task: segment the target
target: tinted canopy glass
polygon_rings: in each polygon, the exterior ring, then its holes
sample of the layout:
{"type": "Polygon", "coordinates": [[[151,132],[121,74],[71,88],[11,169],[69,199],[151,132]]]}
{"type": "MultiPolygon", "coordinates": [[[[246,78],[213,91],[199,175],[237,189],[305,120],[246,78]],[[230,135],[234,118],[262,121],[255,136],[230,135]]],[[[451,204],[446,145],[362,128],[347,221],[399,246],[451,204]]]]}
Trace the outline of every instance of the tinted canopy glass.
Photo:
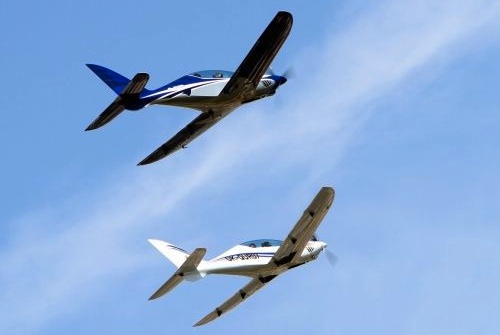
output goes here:
{"type": "Polygon", "coordinates": [[[232,74],[234,73],[230,71],[218,70],[202,70],[204,71],[199,71],[191,73],[190,75],[203,78],[231,78],[232,74]]]}
{"type": "Polygon", "coordinates": [[[282,243],[283,242],[279,240],[269,239],[260,239],[256,240],[248,241],[240,244],[242,245],[252,247],[269,247],[280,246],[282,243]]]}

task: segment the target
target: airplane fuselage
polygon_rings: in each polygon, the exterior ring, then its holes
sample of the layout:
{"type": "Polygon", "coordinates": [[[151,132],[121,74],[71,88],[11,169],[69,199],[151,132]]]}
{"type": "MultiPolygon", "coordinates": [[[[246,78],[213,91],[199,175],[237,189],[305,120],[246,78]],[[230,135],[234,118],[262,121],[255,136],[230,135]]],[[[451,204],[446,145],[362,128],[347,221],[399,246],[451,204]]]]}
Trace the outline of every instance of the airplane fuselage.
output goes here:
{"type": "Polygon", "coordinates": [[[208,112],[213,109],[225,111],[230,111],[245,103],[273,95],[278,87],[286,82],[286,78],[276,75],[268,74],[264,75],[255,89],[250,93],[246,93],[242,96],[231,96],[226,98],[220,94],[230,79],[233,73],[228,71],[212,70],[205,70],[186,75],[154,91],[145,90],[139,97],[141,102],[139,105],[145,106],[152,105],[165,105],[183,107],[194,109],[204,112],[208,112]]]}
{"type": "Polygon", "coordinates": [[[255,246],[242,245],[238,245],[232,248],[211,260],[199,264],[196,271],[190,274],[185,274],[185,280],[196,280],[210,274],[215,274],[238,275],[252,277],[275,275],[282,273],[290,269],[304,264],[317,258],[321,252],[326,248],[327,244],[321,241],[309,241],[303,251],[298,261],[281,265],[271,263],[272,258],[278,249],[280,245],[270,246],[262,246],[255,244],[255,246]]]}

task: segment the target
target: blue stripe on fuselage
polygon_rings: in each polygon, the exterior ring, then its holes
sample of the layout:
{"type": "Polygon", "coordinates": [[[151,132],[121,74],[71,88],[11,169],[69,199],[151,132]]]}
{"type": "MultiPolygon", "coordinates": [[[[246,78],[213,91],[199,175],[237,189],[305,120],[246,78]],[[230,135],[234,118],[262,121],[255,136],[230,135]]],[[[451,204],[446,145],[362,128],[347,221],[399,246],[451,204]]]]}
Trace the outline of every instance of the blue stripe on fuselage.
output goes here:
{"type": "Polygon", "coordinates": [[[161,97],[166,98],[170,98],[175,96],[185,91],[212,83],[216,81],[227,79],[228,78],[203,78],[191,75],[186,75],[172,82],[157,89],[153,90],[144,90],[140,95],[140,100],[145,104],[151,103],[153,101],[161,97]],[[195,83],[199,83],[199,85],[195,85],[189,88],[176,91],[172,91],[167,94],[166,90],[177,87],[176,86],[197,84],[195,83]]]}

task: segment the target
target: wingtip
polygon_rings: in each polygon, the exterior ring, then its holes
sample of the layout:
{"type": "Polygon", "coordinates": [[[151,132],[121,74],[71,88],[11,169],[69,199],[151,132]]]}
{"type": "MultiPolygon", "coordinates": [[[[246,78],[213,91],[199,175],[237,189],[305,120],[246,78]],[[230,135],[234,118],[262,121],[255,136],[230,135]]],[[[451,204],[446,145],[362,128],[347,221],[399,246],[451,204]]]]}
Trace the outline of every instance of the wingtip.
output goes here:
{"type": "Polygon", "coordinates": [[[221,316],[223,312],[217,308],[217,309],[212,312],[208,314],[197,322],[197,323],[192,326],[195,327],[196,327],[204,325],[213,321],[221,316]]]}
{"type": "Polygon", "coordinates": [[[287,20],[291,23],[293,23],[293,16],[290,12],[286,11],[279,11],[276,16],[287,20]]]}
{"type": "Polygon", "coordinates": [[[322,188],[326,191],[330,192],[328,193],[333,193],[334,195],[335,191],[334,188],[330,186],[323,186],[322,188]]]}
{"type": "Polygon", "coordinates": [[[290,12],[286,11],[279,11],[277,15],[284,16],[288,17],[293,18],[293,16],[290,12]]]}
{"type": "Polygon", "coordinates": [[[156,150],[140,162],[136,165],[139,166],[141,166],[150,164],[162,159],[163,158],[167,156],[163,151],[161,147],[160,148],[156,150]]]}
{"type": "Polygon", "coordinates": [[[141,166],[148,165],[152,163],[153,163],[153,161],[149,161],[147,158],[141,161],[142,162],[137,163],[137,166],[141,166]]]}
{"type": "Polygon", "coordinates": [[[331,205],[332,204],[335,197],[335,191],[333,187],[329,186],[324,186],[320,191],[318,194],[318,197],[320,193],[324,194],[328,199],[329,204],[328,207],[329,209],[331,205]]]}
{"type": "Polygon", "coordinates": [[[137,164],[137,166],[141,166],[148,165],[154,162],[155,162],[161,158],[157,158],[153,155],[156,153],[152,153],[137,164]]]}
{"type": "Polygon", "coordinates": [[[156,299],[164,295],[166,293],[160,293],[160,290],[162,289],[159,289],[148,298],[148,301],[151,301],[156,299]]]}
{"type": "Polygon", "coordinates": [[[192,326],[194,327],[198,327],[203,325],[207,323],[206,320],[205,322],[203,318],[202,320],[200,320],[192,326]]]}
{"type": "Polygon", "coordinates": [[[141,166],[148,165],[152,163],[157,161],[162,158],[157,152],[159,150],[157,150],[145,158],[137,164],[137,166],[141,166]]]}

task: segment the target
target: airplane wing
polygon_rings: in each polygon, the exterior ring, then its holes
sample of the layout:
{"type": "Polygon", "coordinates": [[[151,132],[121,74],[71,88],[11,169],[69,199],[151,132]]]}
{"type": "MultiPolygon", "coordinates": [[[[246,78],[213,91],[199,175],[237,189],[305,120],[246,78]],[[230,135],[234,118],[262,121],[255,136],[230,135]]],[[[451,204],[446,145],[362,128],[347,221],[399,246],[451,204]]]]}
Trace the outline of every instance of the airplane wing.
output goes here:
{"type": "Polygon", "coordinates": [[[302,216],[296,224],[278,249],[270,262],[278,266],[293,262],[298,258],[299,258],[307,243],[311,238],[331,206],[335,195],[334,189],[330,187],[323,187],[318,193],[311,203],[304,212],[302,216]]]}
{"type": "Polygon", "coordinates": [[[185,127],[165,143],[147,157],[141,161],[138,165],[146,165],[157,161],[184,147],[223,118],[228,113],[216,113],[212,111],[210,112],[206,112],[201,114],[185,127]]]}
{"type": "MultiPolygon", "coordinates": [[[[262,34],[221,92],[219,97],[226,98],[237,98],[254,90],[267,69],[286,39],[291,29],[293,21],[292,15],[287,12],[278,12],[277,14],[262,34]]],[[[184,147],[197,137],[215,124],[230,112],[217,110],[203,113],[199,116],[160,147],[139,163],[137,165],[145,165],[155,162],[184,147]]]]}
{"type": "Polygon", "coordinates": [[[216,308],[215,310],[208,314],[194,325],[194,327],[203,325],[212,321],[229,311],[245,300],[251,295],[261,288],[267,283],[276,277],[276,275],[271,275],[271,276],[255,278],[253,279],[246,285],[230,298],[221,305],[216,308]]]}
{"type": "MultiPolygon", "coordinates": [[[[270,263],[274,262],[277,266],[292,262],[296,257],[298,258],[331,206],[334,198],[334,190],[330,187],[323,187],[318,193],[297,223],[288,235],[286,239],[277,251],[270,263]]],[[[268,275],[270,276],[254,278],[245,286],[230,298],[195,324],[194,326],[201,326],[214,320],[235,307],[261,288],[278,275],[268,275]]]]}
{"type": "Polygon", "coordinates": [[[259,38],[250,51],[221,92],[220,96],[240,95],[255,89],[286,39],[291,29],[293,21],[292,15],[288,12],[280,11],[274,18],[259,38]]]}

